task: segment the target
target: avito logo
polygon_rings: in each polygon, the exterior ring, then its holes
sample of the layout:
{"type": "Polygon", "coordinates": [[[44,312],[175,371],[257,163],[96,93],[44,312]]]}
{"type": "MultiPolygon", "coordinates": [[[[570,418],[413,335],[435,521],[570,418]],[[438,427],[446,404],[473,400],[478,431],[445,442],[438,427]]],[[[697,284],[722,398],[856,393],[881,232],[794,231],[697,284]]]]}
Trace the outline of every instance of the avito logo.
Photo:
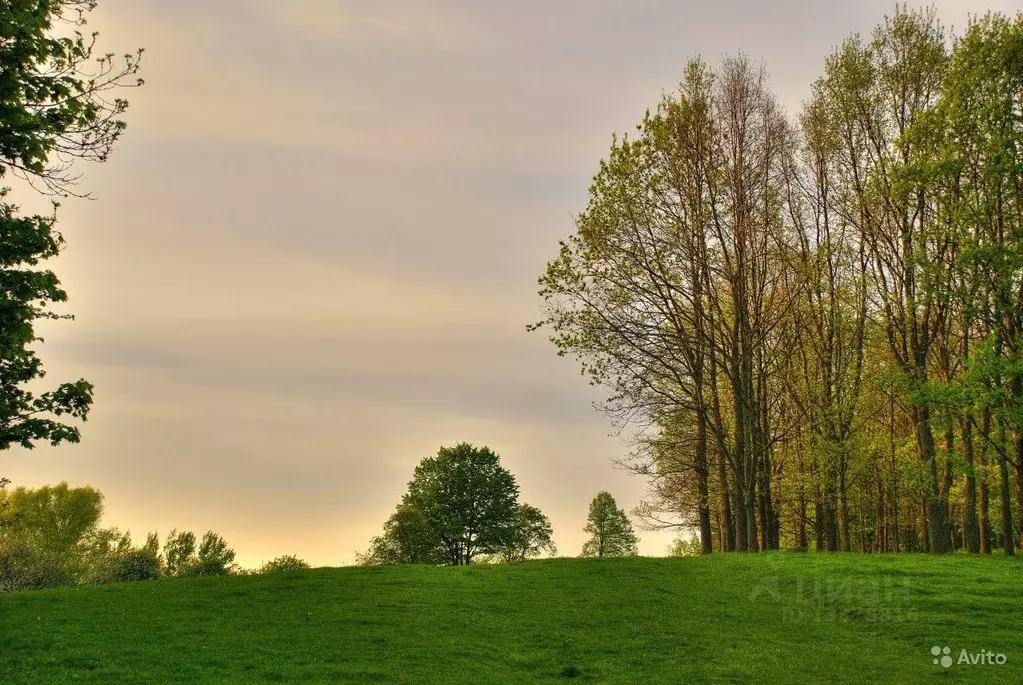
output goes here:
{"type": "Polygon", "coordinates": [[[984,650],[971,654],[965,649],[961,650],[957,659],[953,661],[951,648],[947,646],[933,646],[930,651],[933,657],[932,661],[934,665],[940,665],[945,668],[950,668],[953,664],[970,666],[1001,665],[1006,664],[1007,658],[1005,654],[992,652],[988,650],[984,650]]]}

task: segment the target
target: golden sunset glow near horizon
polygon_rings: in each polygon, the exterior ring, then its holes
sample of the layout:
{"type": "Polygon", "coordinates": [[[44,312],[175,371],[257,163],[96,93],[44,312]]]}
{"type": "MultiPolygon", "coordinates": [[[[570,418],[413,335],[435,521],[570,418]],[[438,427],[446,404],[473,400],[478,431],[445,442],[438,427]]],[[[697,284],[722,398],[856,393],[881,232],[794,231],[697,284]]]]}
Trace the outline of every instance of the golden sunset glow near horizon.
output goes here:
{"type": "MultiPolygon", "coordinates": [[[[460,441],[492,447],[519,482],[521,498],[549,515],[560,555],[575,556],[583,545],[588,503],[599,490],[609,490],[628,512],[642,500],[647,483],[613,465],[631,449],[592,404],[603,396],[540,334],[524,330],[541,315],[536,280],[587,200],[587,189],[616,132],[629,131],[679,80],[687,58],[701,54],[711,62],[740,50],[765,63],[774,89],[790,113],[795,112],[828,55],[852,30],[868,34],[892,2],[587,0],[496,2],[293,0],[105,0],[89,18],[102,52],[125,53],[144,46],[143,88],[126,91],[128,128],[107,164],[81,166],[82,185],[96,200],[64,200],[58,214],[68,249],[49,263],[68,291],[74,320],[40,324],[47,387],[82,376],[96,385],[95,404],[80,444],[3,452],[0,475],[28,488],[56,482],[95,486],[106,496],[102,526],[129,529],[140,542],[148,531],[212,530],[223,536],[246,568],[282,554],[295,554],[315,565],[347,565],[382,528],[421,459],[460,441]]],[[[962,0],[936,2],[940,18],[959,33],[976,4],[962,0]]],[[[675,533],[638,531],[640,554],[662,555],[675,533]]],[[[26,210],[47,210],[48,199],[19,192],[10,199],[26,210]]],[[[1003,0],[984,7],[1014,13],[1020,5],[1003,0]]]]}

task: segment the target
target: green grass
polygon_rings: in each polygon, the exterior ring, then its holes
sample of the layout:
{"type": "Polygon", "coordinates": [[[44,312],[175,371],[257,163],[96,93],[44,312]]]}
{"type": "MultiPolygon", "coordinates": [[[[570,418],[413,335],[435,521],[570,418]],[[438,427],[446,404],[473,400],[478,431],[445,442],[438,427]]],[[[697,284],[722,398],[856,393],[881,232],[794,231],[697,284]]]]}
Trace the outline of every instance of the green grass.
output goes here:
{"type": "Polygon", "coordinates": [[[504,566],[317,569],[271,577],[196,578],[0,595],[0,684],[107,683],[552,683],[565,681],[599,683],[1023,683],[1023,561],[1011,558],[774,553],[685,559],[549,560],[504,566]],[[935,667],[930,648],[949,645],[956,660],[961,650],[1002,652],[1008,659],[1005,665],[935,667]]]}

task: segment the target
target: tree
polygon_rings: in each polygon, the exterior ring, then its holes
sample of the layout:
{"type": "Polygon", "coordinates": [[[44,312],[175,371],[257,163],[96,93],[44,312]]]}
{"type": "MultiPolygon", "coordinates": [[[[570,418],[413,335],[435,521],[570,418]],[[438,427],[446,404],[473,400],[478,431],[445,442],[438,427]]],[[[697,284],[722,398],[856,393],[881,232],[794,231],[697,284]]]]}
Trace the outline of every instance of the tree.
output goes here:
{"type": "MultiPolygon", "coordinates": [[[[605,407],[621,420],[652,431],[670,427],[687,446],[686,468],[696,483],[696,516],[705,552],[711,551],[710,463],[717,461],[719,487],[727,496],[728,549],[776,548],[778,523],[772,486],[774,448],[779,438],[776,376],[785,358],[778,330],[798,290],[790,275],[793,240],[786,226],[785,172],[791,165],[793,134],[769,88],[765,71],[742,54],[725,59],[717,72],[698,59],[688,63],[678,95],[665,95],[655,114],[646,113],[634,139],[616,137],[590,188],[590,202],[576,220],[576,234],[565,240],[539,280],[547,316],[529,329],[547,327],[560,354],[574,354],[593,383],[611,390],[605,407]]],[[[681,460],[651,441],[637,468],[655,478],[676,478],[681,460]]]]}
{"type": "Polygon", "coordinates": [[[394,514],[385,522],[383,533],[371,540],[370,549],[359,557],[358,564],[363,565],[394,564],[443,564],[446,560],[445,550],[438,535],[431,528],[422,510],[402,503],[398,506],[394,514]]]}
{"type": "Polygon", "coordinates": [[[436,457],[424,458],[417,468],[403,501],[404,505],[421,511],[433,536],[440,540],[451,565],[467,565],[478,553],[492,553],[506,546],[512,538],[518,487],[513,476],[500,465],[499,457],[487,447],[477,448],[467,443],[462,443],[450,448],[441,448],[436,457]]]}
{"type": "MultiPolygon", "coordinates": [[[[169,534],[164,546],[163,564],[168,575],[179,577],[222,575],[229,575],[236,570],[233,565],[235,551],[229,547],[223,538],[210,530],[205,533],[197,549],[195,535],[190,531],[183,531],[179,533],[175,529],[169,534]]],[[[147,547],[152,544],[152,538],[147,543],[147,547]]]]}
{"type": "Polygon", "coordinates": [[[67,195],[78,179],[70,173],[76,160],[104,162],[127,125],[121,118],[129,104],[121,97],[109,97],[109,92],[143,84],[137,76],[142,50],[124,56],[122,61],[110,53],[99,55],[96,51],[97,32],[86,37],[79,30],[87,24],[87,14],[97,7],[97,0],[9,0],[4,3],[3,20],[0,24],[0,103],[0,177],[9,169],[26,180],[40,183],[45,191],[67,195]],[[62,25],[72,29],[71,36],[63,35],[55,28],[62,25]]]}
{"type": "MultiPolygon", "coordinates": [[[[97,489],[87,486],[72,489],[65,481],[53,486],[49,485],[34,489],[19,487],[6,495],[7,515],[10,522],[3,533],[7,536],[19,538],[35,546],[42,552],[64,563],[70,563],[79,555],[79,546],[95,531],[103,510],[102,504],[103,496],[97,489]]],[[[5,494],[0,490],[0,498],[5,494]]]]}
{"type": "MultiPolygon", "coordinates": [[[[108,96],[112,90],[143,83],[136,76],[142,50],[119,61],[112,55],[95,56],[96,33],[86,39],[78,29],[85,25],[85,15],[97,6],[95,0],[8,0],[0,12],[0,179],[9,171],[43,192],[66,196],[79,178],[70,173],[76,160],[104,162],[127,124],[120,118],[128,106],[126,99],[108,96]],[[60,36],[55,27],[61,23],[75,29],[72,36],[60,36]]],[[[35,335],[34,324],[39,319],[71,318],[48,311],[48,305],[68,300],[53,271],[35,269],[39,262],[58,255],[64,239],[54,231],[55,216],[19,217],[15,206],[5,202],[10,188],[0,188],[0,450],[16,445],[31,449],[36,441],[47,440],[53,445],[80,440],[79,428],[59,421],[61,416],[85,420],[92,402],[92,385],[83,379],[63,384],[38,396],[23,386],[44,375],[40,359],[27,347],[42,340],[35,335]]]]}
{"type": "Polygon", "coordinates": [[[234,571],[233,564],[236,554],[234,550],[228,547],[226,541],[220,536],[211,531],[207,531],[204,535],[198,549],[196,561],[189,570],[189,575],[205,576],[216,575],[229,575],[234,571]]]}
{"type": "Polygon", "coordinates": [[[549,520],[540,510],[527,504],[519,504],[516,508],[514,517],[511,543],[499,551],[501,558],[506,562],[522,561],[528,558],[547,553],[553,556],[557,554],[556,547],[552,539],[553,530],[549,520]]]}
{"type": "Polygon", "coordinates": [[[436,457],[425,457],[417,467],[401,503],[385,525],[383,535],[374,538],[367,553],[357,556],[360,564],[399,563],[448,563],[452,565],[468,565],[478,554],[493,554],[514,544],[518,487],[513,476],[500,465],[499,457],[487,447],[477,448],[465,442],[452,447],[441,447],[436,457]]]}
{"type": "Polygon", "coordinates": [[[168,576],[178,576],[185,575],[189,566],[195,562],[195,534],[189,531],[183,531],[179,533],[174,529],[169,534],[164,544],[163,557],[163,564],[168,576]]]}
{"type": "Polygon", "coordinates": [[[592,536],[583,546],[582,557],[611,557],[634,556],[638,554],[637,545],[638,541],[631,524],[624,510],[618,508],[615,500],[611,494],[601,490],[590,503],[587,525],[584,530],[592,536]]]}
{"type": "Polygon", "coordinates": [[[1019,362],[1023,351],[1023,292],[1018,288],[1023,266],[1023,140],[1019,95],[1023,86],[1023,14],[1012,19],[992,13],[971,21],[965,35],[955,43],[936,107],[912,127],[906,139],[929,154],[914,165],[906,165],[906,173],[923,181],[934,198],[935,213],[945,219],[946,231],[958,248],[957,259],[949,261],[950,282],[939,280],[958,316],[958,351],[963,358],[959,365],[971,367],[962,379],[947,378],[938,396],[950,413],[959,413],[962,437],[967,458],[965,535],[970,551],[981,549],[981,531],[976,512],[976,477],[972,440],[976,409],[995,418],[1000,436],[1008,432],[1009,442],[993,439],[982,429],[980,437],[997,452],[1004,554],[1015,553],[1008,466],[1015,466],[1016,526],[1023,545],[1023,376],[1019,362]],[[968,389],[964,397],[951,382],[957,379],[968,389]]]}

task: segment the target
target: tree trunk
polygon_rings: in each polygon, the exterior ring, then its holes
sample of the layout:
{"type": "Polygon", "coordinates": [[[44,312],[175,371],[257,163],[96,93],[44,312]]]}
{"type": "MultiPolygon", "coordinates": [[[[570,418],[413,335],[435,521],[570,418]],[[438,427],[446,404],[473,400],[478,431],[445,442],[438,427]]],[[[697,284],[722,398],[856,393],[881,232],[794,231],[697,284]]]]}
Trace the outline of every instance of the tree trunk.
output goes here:
{"type": "Polygon", "coordinates": [[[988,459],[991,424],[991,415],[990,408],[983,408],[981,429],[982,447],[979,457],[982,469],[979,487],[980,491],[979,516],[979,522],[980,554],[992,554],[992,548],[990,513],[990,497],[987,467],[989,463],[988,459]]]}
{"type": "Polygon", "coordinates": [[[975,461],[972,425],[972,418],[960,419],[960,427],[961,431],[966,463],[965,496],[964,529],[964,540],[967,551],[974,553],[980,553],[980,537],[978,528],[977,509],[977,487],[974,461],[975,461]]]}
{"type": "Polygon", "coordinates": [[[701,546],[701,551],[704,555],[712,553],[712,536],[709,494],[709,480],[707,450],[708,441],[707,434],[707,419],[705,411],[701,409],[698,415],[698,435],[696,455],[696,469],[698,477],[699,515],[701,546]]]}
{"type": "Polygon", "coordinates": [[[894,552],[900,552],[900,538],[898,488],[898,471],[896,463],[896,454],[894,416],[894,394],[890,398],[889,429],[889,440],[891,471],[891,486],[890,491],[893,523],[894,541],[894,552]]]}
{"type": "Polygon", "coordinates": [[[842,456],[840,457],[839,476],[839,510],[840,514],[839,521],[840,529],[839,527],[841,549],[847,552],[851,551],[850,531],[848,502],[847,481],[846,477],[848,464],[843,448],[842,456]]]}
{"type": "Polygon", "coordinates": [[[736,547],[735,524],[733,516],[724,454],[719,454],[717,458],[719,487],[721,495],[721,514],[723,534],[720,545],[724,551],[735,551],[736,547]]]}
{"type": "Polygon", "coordinates": [[[1011,500],[1007,454],[1008,445],[1005,439],[1006,433],[1005,418],[999,418],[1000,453],[998,458],[1000,475],[1003,536],[1003,551],[1006,556],[1013,556],[1015,552],[1011,504],[1011,500]]]}
{"type": "Polygon", "coordinates": [[[937,458],[930,419],[929,407],[923,406],[914,409],[916,429],[921,458],[928,467],[928,480],[926,509],[928,533],[928,552],[947,553],[951,551],[951,547],[948,526],[948,503],[940,498],[938,490],[937,458]]]}
{"type": "MultiPolygon", "coordinates": [[[[1019,548],[1023,550],[1023,453],[1017,451],[1016,460],[1014,465],[1015,481],[1016,509],[1016,519],[1017,533],[1019,536],[1019,548]]],[[[1023,444],[1019,447],[1023,450],[1023,444]]]]}

